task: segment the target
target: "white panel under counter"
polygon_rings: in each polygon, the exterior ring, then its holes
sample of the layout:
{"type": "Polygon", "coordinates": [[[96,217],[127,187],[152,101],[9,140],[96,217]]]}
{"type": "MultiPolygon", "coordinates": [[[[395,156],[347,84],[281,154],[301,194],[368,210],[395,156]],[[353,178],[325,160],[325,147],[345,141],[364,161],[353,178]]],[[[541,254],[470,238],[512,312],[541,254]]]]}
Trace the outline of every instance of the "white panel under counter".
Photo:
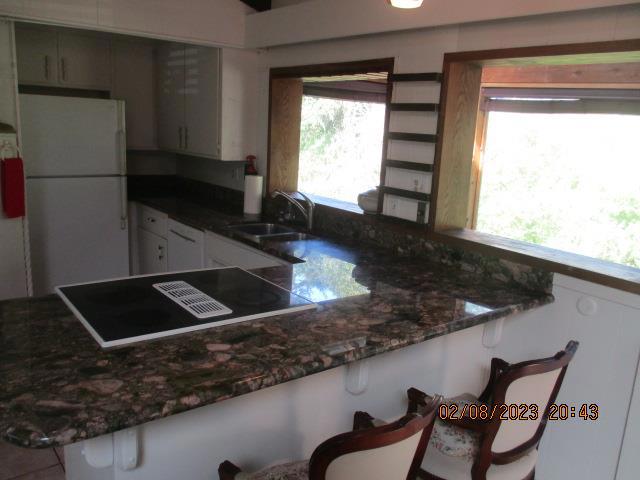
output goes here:
{"type": "Polygon", "coordinates": [[[582,404],[598,405],[600,415],[598,420],[590,421],[576,418],[548,423],[540,447],[540,459],[535,473],[542,478],[588,478],[608,480],[634,480],[640,466],[637,453],[632,447],[640,434],[637,418],[640,403],[633,392],[637,379],[637,370],[640,351],[640,296],[555,273],[553,291],[555,302],[534,311],[524,313],[505,323],[500,343],[493,351],[493,355],[513,361],[520,361],[536,357],[544,344],[550,355],[560,350],[569,339],[579,340],[580,345],[574,359],[569,367],[556,403],[576,407],[576,413],[582,404]],[[635,476],[621,475],[631,468],[635,476]],[[596,308],[583,308],[585,301],[596,308]]]}
{"type": "Polygon", "coordinates": [[[67,480],[173,480],[180,477],[195,480],[209,480],[216,478],[218,465],[226,458],[252,471],[277,463],[308,458],[320,443],[333,435],[351,430],[353,412],[363,410],[387,421],[398,418],[406,411],[406,389],[412,386],[431,393],[458,392],[464,390],[480,391],[488,375],[489,351],[482,346],[483,327],[479,325],[415,345],[367,359],[369,373],[365,388],[354,393],[350,392],[349,364],[228,400],[148,423],[138,428],[140,460],[134,469],[124,470],[116,464],[98,469],[89,466],[82,452],[83,442],[65,447],[67,462],[67,480]]]}

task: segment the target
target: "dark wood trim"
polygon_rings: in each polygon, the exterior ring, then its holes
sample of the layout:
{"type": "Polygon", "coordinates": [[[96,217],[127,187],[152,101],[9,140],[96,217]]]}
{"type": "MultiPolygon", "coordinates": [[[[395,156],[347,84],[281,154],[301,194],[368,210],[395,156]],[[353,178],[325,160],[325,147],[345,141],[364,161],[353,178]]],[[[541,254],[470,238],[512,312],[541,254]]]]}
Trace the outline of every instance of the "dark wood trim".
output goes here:
{"type": "Polygon", "coordinates": [[[272,6],[271,4],[271,0],[240,0],[244,3],[255,10],[259,12],[270,10],[272,6]]]}
{"type": "MultiPolygon", "coordinates": [[[[473,51],[446,53],[444,57],[444,63],[465,62],[478,62],[482,64],[490,60],[536,59],[542,57],[572,56],[581,55],[632,52],[640,52],[640,39],[631,39],[602,42],[576,43],[572,44],[550,45],[473,51]]],[[[601,61],[593,63],[606,63],[601,61]]]]}
{"type": "Polygon", "coordinates": [[[431,164],[422,163],[389,159],[385,159],[383,166],[386,167],[396,168],[410,170],[425,172],[433,172],[433,165],[431,164]]]}
{"type": "MultiPolygon", "coordinates": [[[[344,455],[361,451],[371,450],[395,444],[422,432],[419,442],[406,478],[411,480],[416,477],[427,448],[435,420],[437,410],[442,398],[438,396],[431,399],[424,411],[419,414],[413,413],[408,414],[397,421],[377,427],[361,429],[336,436],[324,442],[316,448],[311,457],[309,464],[309,480],[325,480],[328,466],[336,459],[344,455]]],[[[361,417],[364,412],[360,412],[361,417]]]]}
{"type": "MultiPolygon", "coordinates": [[[[339,82],[319,82],[315,83],[303,83],[303,94],[316,97],[341,100],[365,102],[385,104],[387,100],[386,89],[386,84],[376,84],[383,88],[379,91],[369,90],[370,91],[353,88],[346,88],[342,86],[333,85],[339,82]]],[[[358,80],[352,83],[358,83],[358,80]]]]}
{"type": "Polygon", "coordinates": [[[376,72],[393,72],[395,58],[383,58],[381,59],[373,59],[349,62],[333,63],[272,68],[270,71],[271,78],[291,78],[314,77],[343,75],[358,74],[376,72]]]}
{"type": "MultiPolygon", "coordinates": [[[[386,103],[384,129],[382,154],[381,158],[380,181],[380,185],[386,185],[386,168],[384,167],[384,163],[388,155],[389,143],[389,139],[387,133],[390,127],[391,110],[390,106],[393,98],[393,89],[394,85],[392,81],[387,81],[387,99],[386,103]]],[[[381,191],[378,198],[377,214],[382,214],[384,206],[384,195],[381,191]]],[[[393,69],[388,72],[392,75],[393,69]]]]}
{"type": "Polygon", "coordinates": [[[436,143],[438,139],[438,135],[434,134],[409,133],[403,132],[388,132],[388,138],[391,140],[405,141],[409,141],[425,143],[436,143]]]}
{"type": "Polygon", "coordinates": [[[394,82],[441,82],[442,78],[442,74],[438,72],[431,72],[427,73],[401,73],[393,74],[389,77],[389,81],[394,82]]]}
{"type": "Polygon", "coordinates": [[[386,186],[380,186],[379,189],[382,194],[387,194],[421,201],[428,202],[430,201],[430,195],[426,193],[419,192],[407,190],[386,186]]]}
{"type": "Polygon", "coordinates": [[[422,112],[439,112],[439,104],[435,103],[391,103],[390,107],[391,111],[399,111],[422,112]]]}
{"type": "Polygon", "coordinates": [[[508,260],[548,271],[562,274],[635,294],[640,294],[640,269],[635,268],[589,257],[516,240],[466,229],[458,229],[430,233],[430,239],[467,250],[508,260]]]}
{"type": "MultiPolygon", "coordinates": [[[[413,455],[407,478],[412,479],[416,478],[426,451],[436,417],[437,410],[441,402],[441,396],[430,397],[423,410],[419,413],[409,413],[395,422],[378,426],[373,426],[373,417],[365,412],[355,412],[353,422],[353,430],[333,437],[320,444],[314,451],[309,462],[309,480],[325,480],[328,467],[335,459],[348,454],[380,448],[392,445],[419,434],[420,438],[416,449],[413,455]]],[[[220,480],[233,480],[242,470],[226,459],[218,468],[220,480]]]]}

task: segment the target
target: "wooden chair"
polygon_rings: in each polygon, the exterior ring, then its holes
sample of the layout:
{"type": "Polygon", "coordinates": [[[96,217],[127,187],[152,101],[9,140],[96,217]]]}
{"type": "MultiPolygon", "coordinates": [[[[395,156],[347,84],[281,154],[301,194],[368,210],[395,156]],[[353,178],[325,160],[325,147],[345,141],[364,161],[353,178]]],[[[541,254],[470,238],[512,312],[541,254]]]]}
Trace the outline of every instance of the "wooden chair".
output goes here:
{"type": "Polygon", "coordinates": [[[309,461],[291,463],[269,468],[252,475],[245,474],[236,466],[227,460],[219,466],[220,480],[388,480],[410,480],[415,479],[427,446],[441,397],[436,397],[424,402],[424,406],[419,413],[413,412],[392,423],[379,422],[364,412],[355,412],[353,431],[338,435],[325,441],[315,449],[309,461]]]}
{"type": "MultiPolygon", "coordinates": [[[[420,469],[419,478],[434,480],[530,480],[534,478],[539,444],[548,420],[550,407],[555,401],[565,375],[566,370],[578,347],[578,342],[570,341],[564,350],[549,358],[528,361],[512,365],[498,358],[492,359],[490,376],[487,386],[478,398],[468,394],[443,401],[423,463],[425,469],[420,469]],[[451,405],[457,406],[456,419],[440,418],[454,411],[451,405]],[[465,417],[459,418],[464,405],[468,405],[465,417]],[[479,418],[483,410],[489,413],[486,419],[479,418]],[[470,413],[469,405],[476,405],[470,413]],[[537,417],[533,414],[535,409],[538,413],[537,417]]],[[[416,389],[409,389],[409,412],[421,411],[422,405],[430,405],[430,397],[416,389]]]]}

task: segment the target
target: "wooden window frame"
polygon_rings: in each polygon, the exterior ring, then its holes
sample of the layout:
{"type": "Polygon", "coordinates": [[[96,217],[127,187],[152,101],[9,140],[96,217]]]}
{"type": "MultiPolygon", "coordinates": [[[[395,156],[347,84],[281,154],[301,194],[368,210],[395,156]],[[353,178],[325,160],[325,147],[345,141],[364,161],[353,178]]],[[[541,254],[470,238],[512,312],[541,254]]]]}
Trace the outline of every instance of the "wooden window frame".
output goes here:
{"type": "MultiPolygon", "coordinates": [[[[516,48],[450,53],[444,55],[443,72],[438,130],[441,134],[436,145],[429,224],[431,231],[437,232],[452,229],[469,228],[472,224],[472,211],[478,200],[473,200],[479,179],[479,157],[485,129],[485,119],[479,107],[484,67],[614,64],[640,61],[640,39],[616,41],[516,48]]],[[[625,88],[634,88],[640,78],[634,78],[625,88]]]]}
{"type": "MultiPolygon", "coordinates": [[[[356,75],[374,72],[388,72],[389,75],[393,74],[395,59],[392,57],[346,62],[271,68],[269,82],[269,116],[267,170],[266,181],[268,194],[276,189],[297,190],[297,181],[299,157],[292,154],[284,155],[278,152],[273,137],[276,129],[282,134],[282,130],[277,128],[278,119],[274,118],[275,106],[273,100],[276,85],[280,80],[301,80],[307,77],[322,77],[346,75],[356,75]],[[274,170],[279,169],[280,173],[274,170]]],[[[288,150],[292,150],[297,142],[297,151],[299,155],[300,122],[298,120],[297,127],[289,124],[288,137],[284,143],[288,144],[288,150]]],[[[386,88],[385,117],[385,131],[387,131],[390,118],[390,107],[393,84],[389,81],[386,88]]],[[[387,148],[387,139],[385,135],[381,152],[381,176],[380,185],[384,184],[385,170],[382,166],[382,162],[387,148]]],[[[340,209],[340,201],[326,202],[327,206],[340,209]]],[[[324,203],[321,198],[318,203],[324,203]]]]}
{"type": "MultiPolygon", "coordinates": [[[[547,68],[553,86],[563,85],[584,86],[583,79],[575,78],[569,83],[559,74],[556,65],[580,65],[640,63],[640,39],[614,41],[449,53],[444,56],[438,132],[442,132],[436,144],[428,238],[462,248],[572,276],[640,295],[640,269],[537,245],[474,231],[481,174],[480,162],[486,129],[486,115],[478,108],[484,67],[501,67],[538,66],[547,68]]],[[[520,75],[520,82],[511,81],[507,84],[493,81],[492,85],[502,86],[516,83],[520,86],[532,85],[531,80],[520,75]]],[[[640,88],[640,75],[630,77],[622,88],[640,88]]],[[[617,84],[608,84],[597,75],[602,86],[611,87],[617,84]]]]}

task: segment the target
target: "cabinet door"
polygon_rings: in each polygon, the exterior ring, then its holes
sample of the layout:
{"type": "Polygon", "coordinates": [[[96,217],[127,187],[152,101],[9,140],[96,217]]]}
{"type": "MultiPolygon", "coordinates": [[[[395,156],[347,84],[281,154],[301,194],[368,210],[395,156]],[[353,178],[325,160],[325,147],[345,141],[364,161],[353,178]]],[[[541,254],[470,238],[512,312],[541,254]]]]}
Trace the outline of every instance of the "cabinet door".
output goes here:
{"type": "Polygon", "coordinates": [[[240,243],[207,231],[205,248],[207,261],[210,266],[217,266],[216,263],[225,266],[235,266],[246,269],[253,269],[289,265],[286,261],[282,260],[240,243]]]}
{"type": "Polygon", "coordinates": [[[258,53],[253,51],[237,49],[224,49],[220,50],[221,60],[220,97],[220,141],[221,147],[220,160],[231,161],[243,160],[248,154],[255,154],[256,148],[257,105],[259,105],[260,85],[260,57],[258,53]]]}
{"type": "Polygon", "coordinates": [[[60,33],[58,38],[59,54],[59,79],[61,84],[72,87],[110,90],[112,85],[110,40],[104,36],[60,33]]]}
{"type": "Polygon", "coordinates": [[[184,57],[185,49],[184,45],[172,43],[165,43],[158,47],[157,54],[157,76],[158,144],[163,150],[178,151],[183,151],[185,131],[185,66],[184,57]]]}
{"type": "Polygon", "coordinates": [[[185,111],[186,125],[184,149],[190,154],[215,158],[219,158],[220,151],[219,140],[219,104],[220,90],[219,86],[220,74],[220,61],[219,49],[205,47],[185,46],[185,111]]]}
{"type": "Polygon", "coordinates": [[[200,269],[204,267],[204,233],[200,230],[193,228],[170,219],[168,227],[168,254],[169,258],[168,263],[168,271],[174,271],[200,269]]]}
{"type": "Polygon", "coordinates": [[[112,98],[125,101],[127,149],[153,150],[157,148],[156,135],[156,109],[155,88],[151,87],[155,84],[155,62],[154,47],[152,43],[147,41],[129,41],[117,40],[112,43],[113,73],[113,79],[112,98]]]}
{"type": "Polygon", "coordinates": [[[58,81],[57,60],[58,56],[57,49],[57,35],[54,31],[46,29],[38,29],[22,27],[17,27],[15,32],[16,40],[18,80],[20,84],[35,85],[55,85],[58,81]]]}
{"type": "Polygon", "coordinates": [[[140,274],[149,274],[166,272],[168,268],[167,259],[167,240],[141,228],[138,228],[138,253],[140,264],[140,274]]]}

